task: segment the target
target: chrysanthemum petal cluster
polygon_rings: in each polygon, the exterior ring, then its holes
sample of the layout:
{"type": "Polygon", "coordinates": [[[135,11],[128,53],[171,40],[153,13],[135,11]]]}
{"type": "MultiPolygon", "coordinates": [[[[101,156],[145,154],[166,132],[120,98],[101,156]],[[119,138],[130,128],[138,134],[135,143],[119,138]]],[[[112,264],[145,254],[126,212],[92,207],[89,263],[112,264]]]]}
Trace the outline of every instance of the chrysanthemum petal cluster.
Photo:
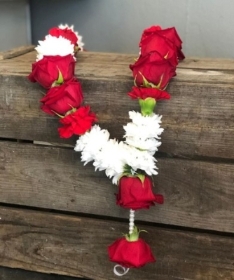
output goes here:
{"type": "Polygon", "coordinates": [[[74,45],[67,39],[61,36],[57,37],[51,36],[52,35],[47,35],[43,41],[38,41],[39,45],[35,48],[38,53],[37,56],[37,61],[41,60],[44,56],[66,56],[70,54],[74,56],[74,45]]]}
{"type": "Polygon", "coordinates": [[[107,177],[112,178],[112,183],[117,184],[118,180],[123,173],[127,165],[131,168],[131,172],[134,174],[139,170],[146,172],[149,175],[157,174],[155,162],[156,162],[155,158],[151,154],[146,151],[142,151],[132,146],[130,146],[122,141],[118,142],[117,140],[109,138],[109,133],[106,129],[101,129],[98,125],[94,125],[89,132],[87,132],[78,139],[76,143],[75,150],[81,152],[81,161],[85,164],[93,160],[93,165],[95,166],[95,170],[101,171],[105,170],[107,177]]]}
{"type": "Polygon", "coordinates": [[[161,144],[158,140],[164,129],[160,127],[161,121],[161,116],[154,114],[154,113],[148,116],[143,116],[140,112],[130,111],[129,116],[132,121],[125,126],[124,125],[125,134],[124,136],[126,140],[124,141],[128,144],[141,150],[147,151],[153,155],[158,149],[161,144]]]}

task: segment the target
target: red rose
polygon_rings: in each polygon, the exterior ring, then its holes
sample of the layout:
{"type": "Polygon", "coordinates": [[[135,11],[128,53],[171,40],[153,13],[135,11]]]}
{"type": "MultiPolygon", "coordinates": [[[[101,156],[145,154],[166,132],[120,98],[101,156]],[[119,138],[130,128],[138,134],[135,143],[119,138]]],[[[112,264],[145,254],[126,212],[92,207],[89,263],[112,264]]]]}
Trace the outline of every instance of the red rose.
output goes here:
{"type": "Polygon", "coordinates": [[[161,29],[161,27],[159,26],[153,26],[144,30],[140,41],[139,45],[141,48],[144,40],[144,39],[148,37],[156,34],[163,37],[169,42],[169,41],[175,45],[177,50],[177,56],[179,60],[181,60],[185,58],[185,57],[182,51],[181,52],[182,46],[182,41],[179,36],[175,28],[173,27],[165,29],[161,29]]]}
{"type": "Polygon", "coordinates": [[[146,176],[144,177],[143,182],[137,177],[132,177],[122,176],[119,182],[119,192],[116,196],[116,203],[122,207],[135,210],[145,208],[149,208],[149,207],[154,205],[155,202],[161,204],[163,203],[163,196],[159,194],[154,194],[152,191],[152,182],[150,178],[146,176]]]}
{"type": "Polygon", "coordinates": [[[153,34],[148,36],[143,40],[141,42],[141,55],[144,56],[152,52],[157,52],[165,59],[169,60],[172,65],[176,67],[178,63],[177,52],[176,46],[169,40],[166,38],[156,33],[153,34]]]}
{"type": "Polygon", "coordinates": [[[153,255],[149,246],[144,240],[140,238],[136,241],[128,241],[125,237],[121,237],[123,238],[118,239],[108,247],[108,252],[110,260],[110,261],[115,262],[127,268],[138,268],[143,266],[148,263],[156,261],[153,255]]]}
{"type": "Polygon", "coordinates": [[[145,56],[140,56],[138,60],[132,65],[130,65],[130,69],[132,70],[133,74],[133,76],[138,87],[139,86],[144,86],[144,78],[149,82],[153,84],[159,88],[160,89],[164,89],[167,85],[172,77],[176,75],[175,71],[176,67],[175,67],[171,64],[169,60],[165,59],[159,54],[156,51],[145,56]]]}
{"type": "Polygon", "coordinates": [[[141,47],[141,42],[150,35],[155,33],[160,30],[162,30],[160,26],[152,26],[144,30],[143,31],[142,35],[140,40],[139,47],[141,47]]]}
{"type": "Polygon", "coordinates": [[[153,98],[156,100],[166,99],[170,99],[170,94],[165,91],[155,88],[151,88],[137,87],[133,86],[131,92],[128,93],[128,95],[133,99],[143,99],[143,100],[147,98],[153,98]]]}
{"type": "Polygon", "coordinates": [[[43,104],[41,108],[44,112],[49,114],[54,115],[54,112],[64,115],[68,111],[72,109],[72,107],[75,108],[79,107],[83,100],[83,95],[81,86],[77,79],[74,78],[70,80],[59,86],[52,87],[42,99],[39,101],[43,103],[43,104]]]}
{"type": "Polygon", "coordinates": [[[53,36],[59,38],[57,37],[61,37],[60,36],[69,40],[72,44],[77,45],[78,40],[77,36],[74,31],[73,31],[69,28],[61,29],[57,27],[56,27],[49,29],[49,34],[53,36]]]}
{"type": "Polygon", "coordinates": [[[32,64],[32,71],[30,75],[28,77],[31,82],[37,82],[42,86],[47,89],[51,87],[54,82],[59,79],[59,71],[62,75],[63,79],[63,81],[67,81],[71,79],[74,75],[75,63],[75,61],[72,55],[69,55],[65,56],[45,56],[40,60],[32,64]]]}
{"type": "Polygon", "coordinates": [[[75,111],[60,119],[60,124],[61,122],[64,126],[58,129],[61,138],[68,138],[72,136],[73,134],[80,135],[84,134],[84,133],[90,129],[92,125],[97,119],[96,120],[96,116],[94,113],[90,112],[90,107],[88,106],[84,106],[86,107],[81,107],[77,109],[75,109],[75,111]]]}

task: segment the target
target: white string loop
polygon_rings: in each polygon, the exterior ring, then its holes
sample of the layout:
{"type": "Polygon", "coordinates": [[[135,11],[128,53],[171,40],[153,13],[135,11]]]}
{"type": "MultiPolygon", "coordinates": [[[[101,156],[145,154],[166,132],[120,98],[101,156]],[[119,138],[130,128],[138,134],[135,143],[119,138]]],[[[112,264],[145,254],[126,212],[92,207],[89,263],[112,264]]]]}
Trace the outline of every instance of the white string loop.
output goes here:
{"type": "Polygon", "coordinates": [[[113,271],[116,276],[123,276],[128,273],[129,269],[129,268],[124,267],[120,265],[115,265],[113,271]]]}

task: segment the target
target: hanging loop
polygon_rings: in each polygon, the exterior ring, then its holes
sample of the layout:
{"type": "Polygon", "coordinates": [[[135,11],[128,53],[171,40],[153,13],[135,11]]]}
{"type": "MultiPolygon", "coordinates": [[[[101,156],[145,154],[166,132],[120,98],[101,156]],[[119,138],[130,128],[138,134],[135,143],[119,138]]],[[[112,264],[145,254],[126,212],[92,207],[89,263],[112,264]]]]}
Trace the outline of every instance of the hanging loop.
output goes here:
{"type": "Polygon", "coordinates": [[[120,265],[115,265],[113,271],[116,276],[123,276],[128,273],[129,269],[129,268],[124,267],[120,265]]]}

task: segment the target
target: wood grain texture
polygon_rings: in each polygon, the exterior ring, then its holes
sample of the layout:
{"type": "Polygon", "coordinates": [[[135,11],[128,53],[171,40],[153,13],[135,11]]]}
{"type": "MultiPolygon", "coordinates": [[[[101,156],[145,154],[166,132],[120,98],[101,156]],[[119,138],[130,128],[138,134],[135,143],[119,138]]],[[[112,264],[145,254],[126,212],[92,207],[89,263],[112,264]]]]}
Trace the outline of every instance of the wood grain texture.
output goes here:
{"type": "Polygon", "coordinates": [[[27,46],[23,46],[11,49],[7,51],[1,52],[0,53],[0,60],[6,59],[10,59],[25,54],[34,50],[35,46],[31,45],[27,46]]]}
{"type": "MultiPolygon", "coordinates": [[[[118,190],[102,172],[95,172],[91,164],[84,167],[80,162],[80,154],[70,149],[64,149],[52,147],[45,147],[28,144],[9,143],[0,141],[0,202],[51,209],[114,217],[128,218],[128,212],[115,204],[115,194],[118,190]]],[[[155,176],[155,192],[162,193],[165,197],[165,203],[151,208],[150,211],[138,211],[136,217],[139,220],[172,225],[214,230],[226,232],[234,232],[234,215],[233,210],[234,190],[233,186],[234,180],[234,165],[230,164],[215,163],[165,158],[158,158],[159,175],[155,176]]]]}
{"type": "Polygon", "coordinates": [[[21,269],[15,269],[4,267],[0,267],[0,279],[3,280],[87,280],[87,278],[76,278],[67,276],[55,275],[41,273],[23,270],[21,269]]]}
{"type": "MultiPolygon", "coordinates": [[[[58,215],[25,210],[6,208],[0,207],[1,216],[0,239],[0,265],[5,266],[48,273],[52,273],[100,280],[108,279],[109,280],[116,279],[112,271],[114,264],[109,262],[106,249],[108,245],[121,236],[128,228],[128,224],[63,215],[58,215]]],[[[157,259],[156,263],[150,264],[139,270],[131,269],[124,279],[139,279],[143,280],[154,279],[175,279],[218,280],[222,279],[229,280],[234,279],[234,268],[233,264],[234,250],[234,239],[230,237],[224,237],[213,235],[180,231],[144,226],[148,232],[143,237],[150,245],[157,259]]]]}
{"type": "MultiPolygon", "coordinates": [[[[156,112],[163,115],[163,121],[162,125],[165,129],[162,138],[162,145],[159,151],[178,156],[193,157],[204,156],[209,157],[234,158],[233,140],[234,138],[234,129],[233,125],[234,117],[233,111],[234,105],[234,96],[233,92],[234,88],[233,84],[215,84],[211,82],[203,85],[191,82],[183,83],[176,80],[170,84],[168,89],[172,96],[171,101],[163,101],[158,104],[156,112]]],[[[39,101],[42,95],[43,89],[37,85],[29,83],[23,76],[0,75],[0,98],[2,101],[0,104],[0,137],[33,140],[52,142],[69,143],[74,144],[75,138],[69,142],[59,138],[57,131],[58,123],[57,119],[47,115],[40,111],[39,101]]],[[[132,82],[130,79],[114,79],[106,78],[97,80],[96,75],[92,77],[86,77],[81,79],[85,97],[85,102],[91,106],[98,116],[101,127],[109,129],[112,136],[121,139],[124,132],[122,126],[128,122],[128,110],[140,110],[136,101],[131,101],[126,94],[131,87],[132,82]]]]}

